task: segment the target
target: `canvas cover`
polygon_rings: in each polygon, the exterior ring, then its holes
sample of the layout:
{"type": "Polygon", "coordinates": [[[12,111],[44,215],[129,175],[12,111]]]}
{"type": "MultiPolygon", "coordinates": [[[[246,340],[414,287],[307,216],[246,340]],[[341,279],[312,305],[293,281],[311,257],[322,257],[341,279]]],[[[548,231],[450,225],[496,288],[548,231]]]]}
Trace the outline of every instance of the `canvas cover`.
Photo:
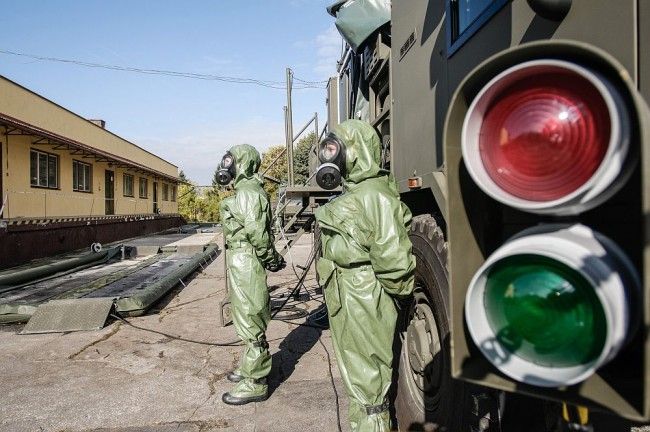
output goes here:
{"type": "Polygon", "coordinates": [[[335,24],[341,35],[356,53],[360,46],[378,29],[390,21],[391,17],[391,5],[390,0],[348,0],[346,1],[337,1],[328,8],[328,12],[336,17],[335,24]]]}

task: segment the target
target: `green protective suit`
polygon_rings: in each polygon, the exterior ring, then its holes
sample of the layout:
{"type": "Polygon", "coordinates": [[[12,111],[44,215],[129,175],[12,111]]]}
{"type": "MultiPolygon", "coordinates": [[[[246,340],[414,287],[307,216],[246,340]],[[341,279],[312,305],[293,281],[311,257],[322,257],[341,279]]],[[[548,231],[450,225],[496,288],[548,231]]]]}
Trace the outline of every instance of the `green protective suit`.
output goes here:
{"type": "Polygon", "coordinates": [[[271,230],[271,210],[268,196],[262,186],[263,182],[257,172],[261,162],[259,152],[249,144],[234,146],[230,151],[235,160],[236,171],[233,183],[236,194],[222,201],[220,210],[227,251],[226,255],[233,323],[239,336],[246,345],[237,372],[243,378],[229,394],[240,397],[257,396],[267,393],[267,386],[263,379],[268,375],[271,369],[271,360],[265,335],[265,331],[270,320],[270,305],[265,266],[276,264],[281,258],[274,246],[274,240],[271,230]]]}
{"type": "Polygon", "coordinates": [[[344,194],[316,210],[316,217],[321,228],[322,257],[317,264],[320,285],[324,287],[332,337],[339,368],[350,399],[349,417],[353,431],[390,431],[390,419],[386,396],[391,384],[393,355],[392,350],[397,314],[393,296],[409,296],[413,289],[415,259],[411,251],[412,246],[407,234],[412,214],[401,201],[392,175],[379,168],[380,142],[375,130],[367,123],[356,120],[348,120],[332,130],[346,146],[346,165],[344,173],[344,194]]]}

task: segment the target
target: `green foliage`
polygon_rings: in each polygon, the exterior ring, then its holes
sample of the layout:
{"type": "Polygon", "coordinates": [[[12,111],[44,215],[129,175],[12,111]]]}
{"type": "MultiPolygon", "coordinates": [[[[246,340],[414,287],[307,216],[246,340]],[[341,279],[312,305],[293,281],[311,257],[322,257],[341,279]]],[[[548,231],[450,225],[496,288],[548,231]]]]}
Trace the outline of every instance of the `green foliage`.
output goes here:
{"type": "MultiPolygon", "coordinates": [[[[212,180],[211,187],[199,188],[192,182],[188,180],[182,170],[179,175],[181,180],[188,183],[179,186],[179,212],[187,221],[200,222],[218,222],[220,218],[219,209],[221,201],[226,197],[233,194],[232,190],[224,188],[217,183],[216,168],[212,180]]],[[[282,185],[287,185],[287,159],[284,145],[276,145],[268,148],[262,155],[260,174],[265,173],[266,176],[280,181],[282,185]],[[271,164],[277,157],[278,159],[271,167],[271,164]]],[[[296,185],[303,185],[310,176],[309,162],[310,158],[310,151],[315,140],[315,133],[312,132],[301,138],[296,145],[294,151],[294,180],[296,185]]],[[[273,202],[277,198],[279,186],[277,182],[264,178],[264,187],[273,202]]]]}
{"type": "Polygon", "coordinates": [[[178,210],[180,215],[187,221],[196,220],[195,211],[197,196],[197,189],[194,183],[190,182],[182,170],[179,172],[179,177],[183,183],[180,184],[178,190],[178,210]]]}
{"type": "MultiPolygon", "coordinates": [[[[314,145],[316,139],[316,134],[312,132],[303,137],[299,140],[294,151],[294,181],[297,186],[301,186],[304,185],[311,175],[310,170],[310,151],[314,145]]],[[[311,158],[315,157],[312,153],[311,158]]]]}
{"type": "MultiPolygon", "coordinates": [[[[265,173],[266,176],[279,180],[282,184],[286,184],[287,180],[287,159],[284,145],[277,145],[269,147],[262,155],[261,166],[259,170],[260,174],[265,173]],[[280,156],[278,160],[271,167],[271,163],[280,156]]],[[[264,178],[264,188],[269,195],[272,201],[276,199],[279,185],[274,181],[264,178]]]]}
{"type": "Polygon", "coordinates": [[[219,209],[221,200],[234,193],[221,187],[213,180],[212,187],[206,188],[200,188],[186,178],[185,174],[181,170],[179,177],[188,184],[180,184],[178,197],[179,212],[187,222],[220,222],[220,216],[219,209]]]}
{"type": "MultiPolygon", "coordinates": [[[[280,181],[282,185],[287,185],[287,161],[285,145],[275,145],[267,149],[262,155],[262,159],[260,173],[266,172],[265,185],[265,189],[269,194],[272,200],[277,199],[278,184],[267,177],[270,177],[280,181]],[[277,161],[269,168],[270,164],[281,155],[277,161]]],[[[316,134],[312,132],[301,138],[295,146],[294,151],[294,184],[301,187],[310,178],[310,151],[316,139],[316,134]]],[[[311,158],[315,157],[312,153],[311,158]]]]}

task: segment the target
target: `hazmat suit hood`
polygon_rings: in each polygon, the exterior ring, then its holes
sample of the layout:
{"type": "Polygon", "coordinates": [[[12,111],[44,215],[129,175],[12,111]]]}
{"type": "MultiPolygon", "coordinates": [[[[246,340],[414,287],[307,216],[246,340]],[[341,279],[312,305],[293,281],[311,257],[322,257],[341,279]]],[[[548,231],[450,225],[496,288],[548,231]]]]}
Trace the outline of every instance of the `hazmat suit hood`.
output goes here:
{"type": "Polygon", "coordinates": [[[381,155],[381,148],[379,136],[371,125],[366,122],[358,120],[348,120],[333,128],[332,132],[342,141],[345,146],[346,151],[345,156],[345,162],[344,183],[357,184],[366,179],[378,177],[382,175],[386,175],[388,172],[380,168],[379,163],[381,155]]]}
{"type": "Polygon", "coordinates": [[[241,181],[247,179],[255,179],[262,182],[261,178],[257,172],[258,172],[261,162],[261,158],[259,152],[252,146],[248,144],[235,145],[230,149],[230,153],[234,156],[236,169],[233,185],[236,188],[241,181]]]}

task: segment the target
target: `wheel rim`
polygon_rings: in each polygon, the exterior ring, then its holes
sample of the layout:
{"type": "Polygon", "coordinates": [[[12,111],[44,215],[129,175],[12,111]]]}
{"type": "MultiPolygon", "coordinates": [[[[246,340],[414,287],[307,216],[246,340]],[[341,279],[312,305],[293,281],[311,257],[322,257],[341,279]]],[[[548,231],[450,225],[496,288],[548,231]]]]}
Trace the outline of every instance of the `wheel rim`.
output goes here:
{"type": "Polygon", "coordinates": [[[442,383],[443,356],[438,327],[423,281],[418,279],[414,291],[414,298],[410,306],[406,329],[402,334],[403,347],[402,352],[402,360],[405,366],[407,386],[414,399],[421,404],[421,409],[434,410],[439,401],[439,390],[442,383]]]}

